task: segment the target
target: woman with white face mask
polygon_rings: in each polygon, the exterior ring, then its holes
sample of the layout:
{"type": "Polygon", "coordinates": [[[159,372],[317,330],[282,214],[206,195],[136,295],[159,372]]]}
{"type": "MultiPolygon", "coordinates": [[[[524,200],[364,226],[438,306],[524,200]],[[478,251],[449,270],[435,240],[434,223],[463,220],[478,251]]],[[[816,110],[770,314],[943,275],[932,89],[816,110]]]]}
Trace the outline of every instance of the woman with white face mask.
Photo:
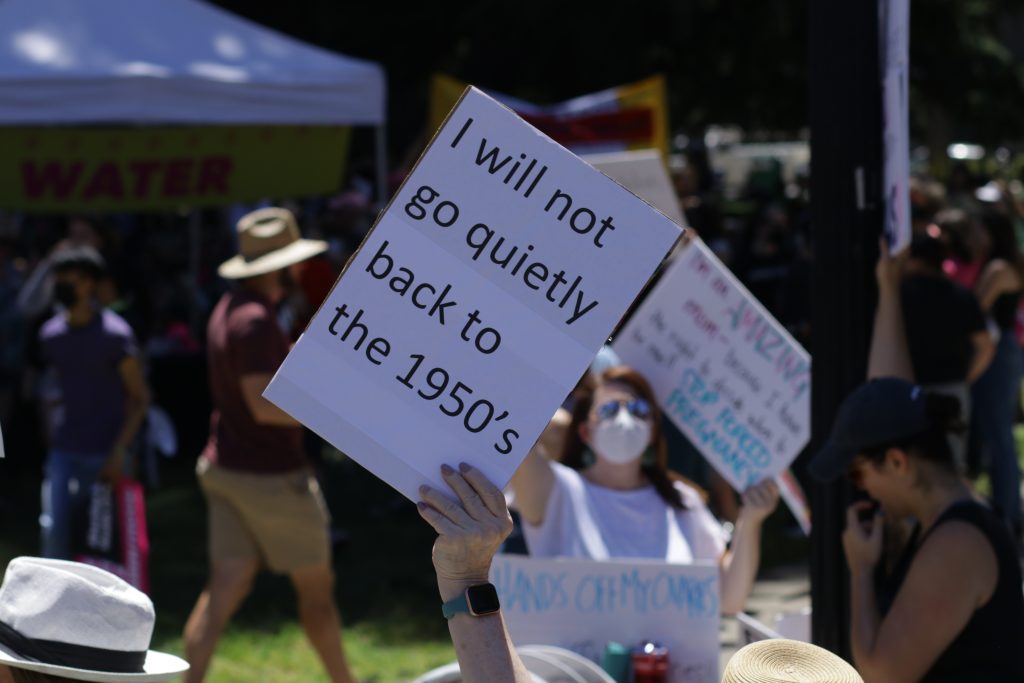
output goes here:
{"type": "Polygon", "coordinates": [[[706,506],[701,493],[667,469],[667,447],[660,427],[661,417],[648,382],[633,369],[619,365],[602,372],[591,385],[577,388],[572,416],[560,454],[542,453],[542,447],[535,447],[512,479],[514,506],[520,513],[530,555],[544,557],[571,557],[603,560],[617,558],[659,559],[676,563],[715,561],[721,568],[721,607],[724,614],[742,610],[756,577],[762,523],[777,505],[779,492],[771,479],[747,489],[728,551],[726,534],[706,506]],[[560,456],[557,463],[545,456],[560,456]]]}

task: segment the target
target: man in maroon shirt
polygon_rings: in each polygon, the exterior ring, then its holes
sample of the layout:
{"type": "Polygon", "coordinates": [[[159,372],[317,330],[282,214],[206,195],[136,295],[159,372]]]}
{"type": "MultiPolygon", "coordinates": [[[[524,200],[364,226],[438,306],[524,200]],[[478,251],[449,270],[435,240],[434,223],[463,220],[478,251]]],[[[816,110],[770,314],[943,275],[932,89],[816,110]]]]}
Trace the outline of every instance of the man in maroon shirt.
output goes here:
{"type": "Polygon", "coordinates": [[[289,576],[298,594],[300,622],[333,682],[354,682],[341,646],[340,619],[334,604],[333,580],[326,508],[303,452],[301,425],[261,395],[288,352],[288,343],[276,320],[274,307],[286,293],[283,280],[290,270],[294,280],[299,263],[326,250],[326,243],[301,239],[294,217],[285,209],[269,208],[248,214],[237,223],[240,254],[221,265],[219,274],[238,283],[215,307],[208,326],[208,354],[213,410],[209,442],[198,462],[197,472],[209,509],[210,578],[186,625],[184,635],[186,654],[191,666],[185,682],[202,682],[222,630],[248,593],[261,566],[289,576]]]}

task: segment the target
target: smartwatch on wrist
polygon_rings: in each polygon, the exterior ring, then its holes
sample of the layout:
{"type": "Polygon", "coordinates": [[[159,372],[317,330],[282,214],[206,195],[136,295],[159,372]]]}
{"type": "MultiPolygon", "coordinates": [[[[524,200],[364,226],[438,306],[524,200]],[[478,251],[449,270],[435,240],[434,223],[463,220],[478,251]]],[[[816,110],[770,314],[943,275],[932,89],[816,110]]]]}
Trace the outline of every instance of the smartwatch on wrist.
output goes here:
{"type": "Polygon", "coordinates": [[[442,604],[442,613],[447,620],[461,613],[467,613],[475,617],[493,614],[499,611],[500,605],[496,589],[492,583],[486,583],[468,587],[462,594],[442,604]]]}

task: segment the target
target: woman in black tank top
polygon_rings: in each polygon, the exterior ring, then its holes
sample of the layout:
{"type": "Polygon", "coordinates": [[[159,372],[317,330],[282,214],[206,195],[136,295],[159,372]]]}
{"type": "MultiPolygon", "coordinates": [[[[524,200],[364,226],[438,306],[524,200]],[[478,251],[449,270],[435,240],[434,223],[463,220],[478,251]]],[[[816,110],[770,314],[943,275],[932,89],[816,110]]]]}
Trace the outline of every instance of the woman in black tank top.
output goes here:
{"type": "Polygon", "coordinates": [[[1024,679],[1024,593],[1016,546],[1004,523],[985,505],[975,500],[956,470],[947,434],[959,428],[959,401],[946,396],[930,395],[907,381],[889,377],[868,382],[848,397],[841,408],[829,442],[810,465],[812,475],[829,480],[844,472],[881,507],[876,511],[871,503],[859,502],[850,507],[843,540],[851,575],[851,637],[854,662],[865,681],[1021,683],[1024,679]],[[918,527],[888,587],[892,602],[879,606],[875,575],[882,551],[883,519],[916,519],[918,527]]]}

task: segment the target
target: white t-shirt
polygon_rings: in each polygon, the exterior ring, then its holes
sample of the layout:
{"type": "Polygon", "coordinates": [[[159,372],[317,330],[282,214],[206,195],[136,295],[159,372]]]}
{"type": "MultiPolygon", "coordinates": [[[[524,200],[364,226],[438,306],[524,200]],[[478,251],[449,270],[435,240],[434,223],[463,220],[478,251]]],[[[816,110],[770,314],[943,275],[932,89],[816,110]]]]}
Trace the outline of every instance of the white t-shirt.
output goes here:
{"type": "Polygon", "coordinates": [[[554,481],[542,524],[536,527],[523,520],[524,534],[531,557],[567,557],[603,560],[618,558],[659,559],[674,563],[701,561],[717,562],[726,548],[727,534],[709,511],[697,491],[681,482],[675,482],[687,509],[676,510],[664,502],[653,486],[629,491],[618,491],[596,485],[586,480],[579,472],[558,463],[551,463],[554,481]]]}

